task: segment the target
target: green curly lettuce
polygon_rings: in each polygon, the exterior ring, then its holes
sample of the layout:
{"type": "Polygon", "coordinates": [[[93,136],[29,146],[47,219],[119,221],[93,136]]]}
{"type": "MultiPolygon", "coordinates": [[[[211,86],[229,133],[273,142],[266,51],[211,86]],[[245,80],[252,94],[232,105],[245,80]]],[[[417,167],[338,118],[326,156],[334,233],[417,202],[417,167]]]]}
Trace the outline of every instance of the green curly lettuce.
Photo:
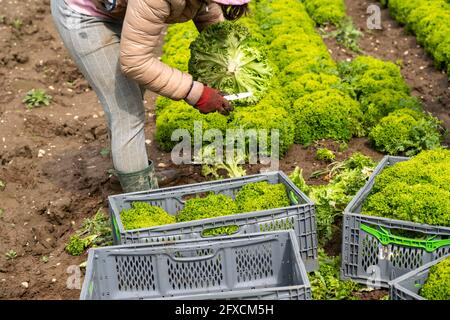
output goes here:
{"type": "Polygon", "coordinates": [[[371,130],[369,136],[377,150],[385,152],[391,155],[395,155],[404,154],[408,156],[414,155],[423,150],[439,148],[442,139],[441,130],[441,122],[432,116],[410,109],[400,109],[391,113],[387,116],[381,119],[379,123],[371,130]]]}
{"type": "Polygon", "coordinates": [[[326,148],[320,148],[316,150],[316,159],[318,160],[330,162],[334,161],[336,157],[333,151],[326,148]]]}
{"type": "Polygon", "coordinates": [[[370,94],[361,98],[361,107],[364,114],[363,121],[364,119],[364,125],[370,128],[377,124],[383,117],[396,110],[406,108],[418,111],[422,111],[422,105],[418,99],[403,92],[391,89],[383,89],[375,93],[370,94]]]}
{"type": "Polygon", "coordinates": [[[389,89],[409,95],[410,89],[403,78],[400,72],[400,68],[392,62],[380,60],[369,56],[360,56],[349,62],[346,61],[340,62],[338,66],[339,72],[343,81],[351,85],[357,95],[358,99],[378,92],[382,90],[389,89]]]}
{"type": "Polygon", "coordinates": [[[423,286],[420,291],[421,296],[429,300],[450,300],[450,258],[448,258],[435,265],[430,269],[427,280],[423,286]]]}
{"type": "Polygon", "coordinates": [[[336,25],[344,19],[345,15],[345,5],[343,0],[303,0],[305,6],[308,13],[315,22],[321,25],[329,23],[336,25]]]}
{"type": "Polygon", "coordinates": [[[424,46],[425,50],[432,55],[438,68],[443,69],[450,68],[450,39],[448,35],[450,31],[450,2],[447,0],[389,0],[388,5],[390,13],[396,20],[405,25],[407,29],[416,35],[418,43],[424,46]]]}
{"type": "Polygon", "coordinates": [[[293,118],[296,125],[295,132],[295,142],[301,144],[307,145],[319,139],[349,140],[352,136],[362,136],[364,133],[361,122],[362,118],[362,113],[358,103],[338,90],[334,89],[319,91],[304,96],[296,101],[289,111],[293,118]]]}
{"type": "MultiPolygon", "coordinates": [[[[294,133],[295,127],[288,113],[284,108],[272,106],[271,104],[263,100],[258,105],[239,109],[232,114],[232,119],[229,124],[229,128],[240,130],[238,129],[249,130],[266,130],[266,141],[263,140],[264,135],[259,135],[258,138],[260,147],[265,141],[266,145],[266,154],[263,154],[263,150],[259,149],[259,156],[269,156],[273,152],[272,148],[272,134],[278,131],[279,145],[279,155],[285,155],[294,142],[294,133]]],[[[249,139],[247,136],[246,140],[246,144],[249,145],[249,139]]],[[[277,140],[273,140],[275,144],[277,140]]]]}
{"type": "Polygon", "coordinates": [[[193,198],[186,201],[184,208],[177,213],[177,221],[182,222],[203,219],[217,217],[227,215],[234,214],[238,212],[236,204],[233,199],[227,196],[222,194],[218,194],[210,193],[206,197],[200,198],[193,198]]]}
{"type": "Polygon", "coordinates": [[[189,73],[197,80],[221,91],[228,94],[235,94],[245,92],[252,92],[254,96],[237,101],[238,104],[253,104],[260,100],[264,93],[269,88],[273,72],[272,68],[269,64],[264,54],[259,49],[254,46],[255,42],[252,38],[249,31],[245,26],[227,21],[212,25],[206,28],[190,45],[191,55],[189,62],[189,73]]]}
{"type": "MultiPolygon", "coordinates": [[[[179,140],[172,141],[172,134],[177,130],[188,130],[190,137],[194,137],[194,133],[196,129],[204,133],[204,131],[211,129],[217,129],[224,133],[227,127],[227,117],[217,112],[205,114],[200,113],[199,111],[183,101],[176,101],[165,99],[160,99],[161,104],[156,121],[156,140],[163,151],[170,152],[174,146],[178,144],[179,140]]],[[[191,143],[194,144],[194,139],[191,139],[191,143]]]]}
{"type": "Polygon", "coordinates": [[[120,214],[121,220],[125,230],[130,230],[144,228],[155,226],[175,223],[175,217],[169,214],[163,209],[159,207],[151,205],[145,202],[133,202],[130,209],[121,210],[120,214]]]}
{"type": "Polygon", "coordinates": [[[283,184],[270,184],[264,180],[263,182],[251,183],[243,186],[236,196],[236,202],[240,212],[250,212],[290,206],[290,201],[287,195],[286,189],[283,184]]]}

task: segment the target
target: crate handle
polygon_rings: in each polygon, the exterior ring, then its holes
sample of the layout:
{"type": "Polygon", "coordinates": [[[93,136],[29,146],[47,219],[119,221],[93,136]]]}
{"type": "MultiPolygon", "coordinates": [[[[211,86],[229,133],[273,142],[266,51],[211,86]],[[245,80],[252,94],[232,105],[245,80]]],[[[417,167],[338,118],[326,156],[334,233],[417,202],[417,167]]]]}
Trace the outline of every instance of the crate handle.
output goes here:
{"type": "Polygon", "coordinates": [[[216,251],[212,253],[207,255],[194,257],[176,257],[173,255],[171,255],[171,259],[175,260],[173,261],[184,262],[190,262],[199,261],[208,260],[212,258],[216,255],[216,251]]]}
{"type": "Polygon", "coordinates": [[[382,227],[380,227],[381,231],[364,224],[361,224],[361,229],[366,232],[378,239],[383,245],[395,244],[399,245],[412,247],[425,249],[428,252],[432,252],[436,250],[441,247],[445,246],[450,245],[450,239],[445,239],[439,240],[433,239],[437,236],[433,236],[425,240],[421,240],[404,237],[391,234],[390,232],[382,227]]]}
{"type": "Polygon", "coordinates": [[[289,198],[293,204],[298,205],[299,203],[299,201],[295,194],[291,189],[288,194],[289,198]]]}
{"type": "Polygon", "coordinates": [[[114,215],[111,215],[111,220],[113,227],[112,233],[113,232],[114,232],[116,236],[117,241],[120,242],[121,238],[121,233],[120,235],[119,229],[117,223],[117,222],[114,215]]]}
{"type": "MultiPolygon", "coordinates": [[[[144,194],[125,196],[124,199],[125,202],[142,201],[161,200],[161,198],[176,197],[211,191],[213,187],[216,187],[216,185],[212,183],[205,184],[207,183],[196,186],[192,186],[187,190],[171,190],[165,191],[162,189],[153,192],[149,194],[144,194]]],[[[233,188],[242,186],[247,184],[256,182],[267,181],[267,177],[261,176],[263,177],[257,176],[258,177],[249,178],[244,180],[234,181],[227,182],[222,184],[218,184],[219,190],[215,191],[221,191],[233,188]]]]}

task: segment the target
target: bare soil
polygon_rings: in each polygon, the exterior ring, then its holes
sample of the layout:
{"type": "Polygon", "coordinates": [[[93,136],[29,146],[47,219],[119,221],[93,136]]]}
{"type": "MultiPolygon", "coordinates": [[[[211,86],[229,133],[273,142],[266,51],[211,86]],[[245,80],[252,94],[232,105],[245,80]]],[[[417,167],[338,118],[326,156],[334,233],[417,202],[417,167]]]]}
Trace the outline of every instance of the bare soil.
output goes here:
{"type": "MultiPolygon", "coordinates": [[[[0,299],[78,299],[80,290],[68,289],[66,283],[69,276],[67,268],[85,261],[87,256],[73,257],[63,251],[68,238],[81,224],[84,218],[89,217],[102,207],[106,213],[108,195],[120,193],[120,187],[115,177],[108,173],[112,166],[111,158],[100,154],[109,145],[103,111],[95,95],[68,55],[53,25],[48,0],[0,0],[0,179],[7,185],[0,193],[0,208],[4,210],[0,220],[0,299]],[[26,92],[34,88],[43,88],[54,97],[50,106],[27,110],[22,102],[26,92]],[[17,258],[9,259],[4,254],[10,250],[17,251],[17,258]],[[48,257],[48,262],[43,261],[43,256],[48,257]]],[[[392,60],[403,58],[406,66],[402,71],[416,94],[424,97],[427,108],[449,124],[448,83],[444,82],[445,75],[433,69],[432,62],[416,44],[414,38],[407,35],[383,12],[385,30],[365,35],[360,45],[372,54],[392,60]]],[[[157,165],[157,170],[176,168],[180,173],[179,185],[204,181],[198,166],[176,166],[171,163],[169,154],[160,151],[154,140],[155,122],[154,95],[146,93],[146,116],[147,152],[157,165]]],[[[328,140],[306,148],[295,145],[280,162],[280,169],[289,174],[297,165],[302,167],[306,176],[328,164],[314,160],[314,150],[320,144],[338,151],[338,145],[328,140]]],[[[383,156],[372,150],[366,139],[353,139],[347,151],[337,154],[337,159],[341,160],[358,150],[378,160],[383,156]]],[[[364,1],[348,1],[349,13],[355,16],[355,21],[363,28],[364,1]]],[[[326,40],[336,59],[351,57],[350,53],[341,51],[332,41],[326,40]]],[[[329,252],[338,252],[340,238],[336,238],[329,252]]],[[[247,167],[247,174],[259,172],[260,166],[247,167]]],[[[319,180],[308,180],[314,184],[325,183],[319,180]]]]}

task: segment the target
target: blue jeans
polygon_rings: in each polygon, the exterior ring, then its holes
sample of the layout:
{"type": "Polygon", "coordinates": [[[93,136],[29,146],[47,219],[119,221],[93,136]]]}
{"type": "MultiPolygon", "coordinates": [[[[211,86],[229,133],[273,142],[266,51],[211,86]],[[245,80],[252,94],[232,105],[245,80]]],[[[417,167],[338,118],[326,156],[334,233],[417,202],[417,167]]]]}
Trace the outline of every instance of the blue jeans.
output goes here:
{"type": "Polygon", "coordinates": [[[80,70],[96,93],[104,109],[111,140],[111,151],[114,167],[118,171],[124,173],[131,173],[145,169],[149,165],[145,144],[144,126],[145,116],[143,101],[143,92],[137,83],[127,78],[121,73],[119,60],[120,48],[119,50],[122,25],[121,22],[86,15],[78,13],[69,7],[64,0],[51,0],[52,15],[57,29],[66,47],[80,70]]]}

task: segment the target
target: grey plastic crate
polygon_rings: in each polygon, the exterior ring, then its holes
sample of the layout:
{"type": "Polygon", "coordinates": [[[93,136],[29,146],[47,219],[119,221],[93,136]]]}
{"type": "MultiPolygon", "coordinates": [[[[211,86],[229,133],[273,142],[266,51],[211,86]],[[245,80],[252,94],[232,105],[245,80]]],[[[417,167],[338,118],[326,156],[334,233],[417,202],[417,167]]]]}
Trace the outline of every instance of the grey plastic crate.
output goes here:
{"type": "Polygon", "coordinates": [[[431,267],[448,258],[450,258],[450,255],[447,255],[436,260],[428,263],[419,268],[409,272],[402,276],[397,278],[389,283],[390,295],[390,300],[426,300],[424,297],[420,296],[420,290],[425,283],[428,277],[429,272],[431,267]]]}
{"type": "Polygon", "coordinates": [[[90,249],[88,258],[86,274],[81,292],[80,299],[85,300],[114,299],[254,299],[311,300],[311,288],[304,265],[300,257],[296,237],[293,231],[274,232],[209,239],[182,240],[174,244],[161,243],[135,244],[90,249]]]}
{"type": "Polygon", "coordinates": [[[360,214],[362,205],[372,189],[376,176],[386,167],[410,158],[403,157],[385,156],[375,169],[365,186],[355,196],[345,209],[343,217],[342,258],[341,273],[341,278],[353,280],[371,286],[388,287],[388,282],[410,271],[450,253],[450,228],[446,227],[435,226],[360,214]],[[418,232],[428,239],[434,238],[426,242],[420,240],[397,237],[387,234],[392,230],[400,230],[418,232]]]}
{"type": "Polygon", "coordinates": [[[175,241],[189,239],[197,239],[202,238],[202,232],[207,229],[228,226],[238,226],[237,234],[244,234],[282,230],[294,230],[297,236],[301,256],[308,272],[318,269],[316,220],[314,203],[302,192],[294,184],[283,172],[272,172],[268,173],[247,176],[240,178],[227,179],[209,182],[186,185],[143,192],[131,193],[112,196],[108,197],[109,205],[109,211],[112,223],[114,243],[119,244],[175,241]],[[213,192],[217,194],[224,194],[234,199],[237,192],[247,183],[266,181],[272,184],[283,183],[288,191],[292,205],[288,207],[219,217],[133,230],[125,230],[120,218],[120,212],[124,209],[129,209],[133,201],[143,201],[162,208],[173,215],[183,208],[186,197],[190,197],[208,192],[213,192]]]}

